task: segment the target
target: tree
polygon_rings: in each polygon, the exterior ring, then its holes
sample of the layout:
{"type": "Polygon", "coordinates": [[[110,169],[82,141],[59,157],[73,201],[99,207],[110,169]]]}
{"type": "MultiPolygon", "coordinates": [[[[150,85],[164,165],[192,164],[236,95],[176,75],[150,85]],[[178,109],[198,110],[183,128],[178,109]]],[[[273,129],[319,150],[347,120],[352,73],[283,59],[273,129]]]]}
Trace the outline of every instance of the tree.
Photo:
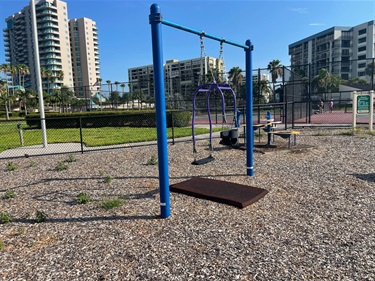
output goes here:
{"type": "Polygon", "coordinates": [[[268,64],[267,68],[269,71],[271,75],[271,80],[273,84],[273,96],[271,100],[273,99],[275,92],[275,83],[276,83],[278,78],[283,76],[283,66],[281,63],[281,61],[276,59],[277,60],[273,60],[268,64]]]}
{"type": "Polygon", "coordinates": [[[9,110],[8,103],[10,102],[8,98],[9,96],[9,91],[8,78],[7,78],[10,67],[8,64],[1,64],[0,66],[0,70],[3,74],[4,72],[5,79],[5,83],[2,83],[1,86],[1,102],[4,106],[6,111],[6,120],[9,120],[9,110]]]}
{"type": "Polygon", "coordinates": [[[257,95],[254,94],[254,102],[261,104],[269,102],[269,97],[272,92],[272,90],[270,86],[269,81],[265,80],[261,80],[256,83],[253,83],[253,93],[256,93],[257,95]],[[257,100],[256,98],[257,96],[257,100]]]}
{"type": "Polygon", "coordinates": [[[9,115],[11,109],[10,108],[12,104],[15,99],[15,96],[12,95],[12,96],[8,94],[8,91],[3,84],[2,86],[1,84],[0,89],[0,104],[3,105],[4,105],[6,113],[6,120],[10,120],[9,115]]]}
{"type": "Polygon", "coordinates": [[[120,82],[116,81],[114,83],[116,87],[116,91],[118,92],[118,85],[120,85],[120,82]]]}
{"type": "Polygon", "coordinates": [[[243,79],[242,71],[243,72],[241,68],[237,67],[234,67],[230,69],[228,77],[232,83],[235,89],[236,94],[237,93],[239,89],[239,87],[242,83],[243,79]]]}
{"type": "Polygon", "coordinates": [[[24,76],[28,75],[30,74],[29,67],[27,65],[23,64],[20,64],[16,65],[16,67],[18,71],[18,77],[19,81],[18,84],[24,87],[24,76]]]}
{"type": "Polygon", "coordinates": [[[337,76],[329,73],[327,69],[323,68],[321,68],[319,74],[313,78],[312,84],[314,88],[317,92],[323,92],[327,93],[329,92],[338,91],[340,82],[340,78],[337,76]]]}
{"type": "Polygon", "coordinates": [[[108,86],[108,92],[110,95],[111,91],[111,80],[106,80],[106,82],[108,86]]]}

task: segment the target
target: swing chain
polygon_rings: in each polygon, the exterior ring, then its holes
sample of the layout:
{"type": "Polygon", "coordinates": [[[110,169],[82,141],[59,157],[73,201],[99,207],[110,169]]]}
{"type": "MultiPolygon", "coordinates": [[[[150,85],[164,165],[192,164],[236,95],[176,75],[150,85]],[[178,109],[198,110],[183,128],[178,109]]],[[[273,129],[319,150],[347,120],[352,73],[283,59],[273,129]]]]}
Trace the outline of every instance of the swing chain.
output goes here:
{"type": "Polygon", "coordinates": [[[220,47],[219,60],[219,64],[221,60],[223,62],[222,75],[223,73],[224,83],[226,84],[230,83],[229,82],[226,71],[224,57],[224,53],[223,44],[225,41],[225,40],[223,37],[222,40],[220,42],[220,47]]]}
{"type": "Polygon", "coordinates": [[[203,61],[203,59],[205,64],[206,58],[206,52],[204,44],[204,40],[203,40],[205,33],[203,32],[199,35],[200,39],[200,45],[201,49],[200,58],[200,79],[199,84],[202,84],[204,81],[203,61]]]}

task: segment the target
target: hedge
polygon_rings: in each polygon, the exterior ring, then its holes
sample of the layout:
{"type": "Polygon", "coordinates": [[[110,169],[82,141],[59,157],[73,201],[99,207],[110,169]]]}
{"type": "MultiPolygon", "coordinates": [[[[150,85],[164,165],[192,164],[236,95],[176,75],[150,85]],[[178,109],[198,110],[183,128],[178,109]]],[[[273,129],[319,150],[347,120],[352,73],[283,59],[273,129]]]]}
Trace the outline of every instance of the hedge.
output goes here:
{"type": "MultiPolygon", "coordinates": [[[[116,127],[121,127],[125,126],[130,127],[156,127],[156,116],[155,111],[137,111],[119,112],[113,111],[66,113],[45,113],[46,128],[79,128],[81,123],[82,128],[116,127]]],[[[191,118],[191,113],[186,111],[167,111],[166,115],[167,121],[167,127],[172,127],[172,115],[173,117],[173,123],[174,127],[184,127],[189,126],[191,118]]],[[[25,119],[28,126],[34,128],[40,128],[40,114],[28,114],[25,119]]]]}

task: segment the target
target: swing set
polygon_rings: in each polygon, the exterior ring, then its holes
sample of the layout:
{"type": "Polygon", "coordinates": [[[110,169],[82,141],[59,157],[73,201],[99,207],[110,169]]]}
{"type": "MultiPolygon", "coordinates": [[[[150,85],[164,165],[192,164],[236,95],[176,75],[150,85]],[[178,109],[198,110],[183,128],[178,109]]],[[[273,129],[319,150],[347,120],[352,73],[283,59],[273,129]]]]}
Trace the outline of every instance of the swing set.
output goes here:
{"type": "MultiPolygon", "coordinates": [[[[164,78],[162,38],[162,24],[217,41],[241,48],[245,51],[246,69],[246,118],[247,122],[246,131],[246,159],[247,175],[254,176],[253,157],[253,147],[254,143],[253,130],[253,118],[252,109],[253,105],[252,84],[252,75],[251,54],[253,47],[250,40],[247,40],[245,45],[235,43],[219,37],[173,23],[164,19],[161,14],[160,7],[156,4],[152,4],[150,8],[149,22],[151,26],[152,49],[154,72],[155,104],[156,110],[157,134],[158,161],[159,175],[159,182],[161,218],[166,218],[170,216],[170,203],[169,184],[167,134],[166,117],[165,91],[164,78]]],[[[215,85],[211,92],[216,88],[219,92],[225,90],[225,86],[215,85]]],[[[201,87],[200,89],[204,89],[210,91],[211,86],[208,88],[201,87]]]]}
{"type": "MultiPolygon", "coordinates": [[[[214,158],[212,155],[213,150],[212,141],[212,121],[210,109],[210,98],[212,94],[219,94],[221,100],[222,108],[221,106],[222,114],[222,127],[227,123],[226,117],[225,104],[225,97],[224,93],[229,92],[233,98],[234,110],[234,119],[233,121],[236,125],[236,110],[237,112],[236,103],[236,96],[234,92],[228,83],[222,84],[217,83],[212,71],[211,72],[212,82],[203,84],[198,86],[193,96],[192,128],[193,153],[194,157],[193,165],[199,165],[206,164],[214,160],[214,158]],[[207,112],[209,123],[209,144],[208,148],[209,152],[209,156],[208,157],[197,160],[197,150],[196,148],[197,144],[195,134],[196,105],[196,100],[197,96],[202,93],[202,94],[206,94],[206,100],[207,112]]],[[[201,65],[201,72],[200,81],[204,80],[203,71],[203,59],[206,65],[206,55],[203,38],[204,34],[200,34],[201,50],[201,55],[200,59],[201,65]]],[[[225,41],[223,38],[220,42],[220,49],[219,62],[223,60],[223,69],[224,75],[227,81],[225,70],[225,66],[223,56],[223,44],[225,41]]],[[[209,63],[208,66],[209,69],[209,63]]]]}

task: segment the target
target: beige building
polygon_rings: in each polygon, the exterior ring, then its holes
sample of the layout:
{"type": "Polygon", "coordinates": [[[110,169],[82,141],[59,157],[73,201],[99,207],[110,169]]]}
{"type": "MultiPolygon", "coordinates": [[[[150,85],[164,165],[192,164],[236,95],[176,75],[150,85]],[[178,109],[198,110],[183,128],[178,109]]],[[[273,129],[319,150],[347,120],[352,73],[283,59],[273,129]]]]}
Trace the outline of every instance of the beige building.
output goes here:
{"type": "MultiPolygon", "coordinates": [[[[50,71],[52,78],[42,77],[42,83],[43,91],[52,93],[54,89],[58,89],[64,86],[76,89],[80,86],[93,85],[99,76],[99,56],[96,23],[86,18],[69,21],[67,3],[57,0],[41,0],[35,4],[36,11],[38,42],[39,47],[40,67],[46,70],[50,71]],[[78,41],[79,56],[75,50],[76,45],[78,41]],[[79,36],[75,36],[78,32],[79,36]]],[[[32,31],[31,10],[30,6],[26,6],[19,12],[12,15],[5,19],[7,26],[4,30],[4,35],[6,58],[6,63],[13,65],[24,64],[28,66],[31,74],[25,77],[25,87],[36,90],[37,86],[34,65],[34,45],[32,31]]],[[[91,92],[87,91],[87,97],[91,92]]],[[[79,91],[76,95],[80,95],[79,91]]]]}
{"type": "MultiPolygon", "coordinates": [[[[207,76],[210,72],[210,70],[217,70],[223,81],[223,61],[217,58],[207,56],[203,58],[197,58],[181,61],[175,59],[167,60],[164,66],[165,88],[165,92],[166,96],[174,96],[178,95],[183,97],[187,97],[193,93],[199,84],[203,83],[203,77],[206,77],[206,82],[208,81],[213,82],[207,76]]],[[[154,97],[153,69],[153,65],[147,65],[128,69],[128,74],[130,86],[130,90],[133,94],[136,90],[141,90],[143,95],[154,97]]]]}
{"type": "Polygon", "coordinates": [[[99,56],[98,34],[97,32],[96,23],[90,19],[86,18],[81,18],[79,19],[71,19],[69,22],[71,45],[71,50],[72,64],[74,72],[73,80],[77,97],[88,97],[95,93],[99,89],[99,85],[94,85],[100,77],[99,56]]]}

